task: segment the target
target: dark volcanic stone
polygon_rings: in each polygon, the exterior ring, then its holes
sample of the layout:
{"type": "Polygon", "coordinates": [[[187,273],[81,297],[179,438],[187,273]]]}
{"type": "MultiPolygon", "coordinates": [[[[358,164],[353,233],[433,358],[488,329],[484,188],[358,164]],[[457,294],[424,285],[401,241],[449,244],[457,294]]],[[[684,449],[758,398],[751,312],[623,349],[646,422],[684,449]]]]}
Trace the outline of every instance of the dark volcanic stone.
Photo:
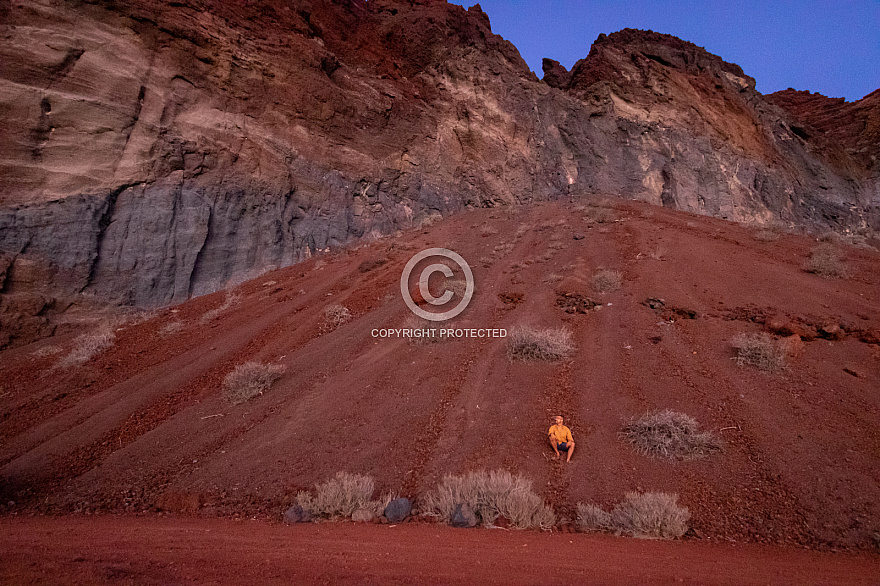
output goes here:
{"type": "Polygon", "coordinates": [[[295,505],[291,507],[284,513],[283,518],[284,523],[290,524],[311,522],[312,518],[309,512],[305,510],[299,505],[295,505]]]}
{"type": "Polygon", "coordinates": [[[451,524],[453,527],[464,528],[476,527],[477,519],[475,514],[471,508],[464,503],[457,504],[451,519],[451,524]]]}
{"type": "Polygon", "coordinates": [[[408,498],[402,497],[393,500],[385,507],[384,515],[388,521],[393,523],[400,522],[407,518],[410,514],[412,509],[412,503],[408,498]]]}

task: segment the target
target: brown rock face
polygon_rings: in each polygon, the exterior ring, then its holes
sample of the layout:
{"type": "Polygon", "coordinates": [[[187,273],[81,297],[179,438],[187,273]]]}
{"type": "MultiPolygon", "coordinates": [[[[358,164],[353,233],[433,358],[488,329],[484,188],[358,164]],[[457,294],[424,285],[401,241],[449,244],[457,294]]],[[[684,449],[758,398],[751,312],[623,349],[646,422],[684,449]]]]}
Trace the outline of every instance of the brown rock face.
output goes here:
{"type": "Polygon", "coordinates": [[[567,89],[571,80],[571,76],[569,71],[557,61],[545,57],[542,62],[542,67],[544,75],[542,80],[550,86],[559,89],[567,89]]]}
{"type": "MultiPolygon", "coordinates": [[[[674,37],[630,29],[599,38],[570,74],[551,63],[543,84],[528,68],[513,45],[492,33],[488,17],[477,5],[468,10],[442,1],[354,0],[342,3],[270,0],[248,5],[210,0],[191,5],[159,0],[85,3],[29,0],[5,6],[0,39],[0,219],[0,248],[10,260],[8,275],[23,274],[27,262],[46,272],[28,291],[58,298],[84,293],[105,301],[148,306],[180,301],[273,266],[288,265],[355,239],[375,237],[471,206],[490,206],[594,193],[615,195],[739,221],[777,221],[839,228],[880,227],[878,176],[838,162],[831,147],[816,148],[787,113],[763,98],[740,68],[674,37]]],[[[874,143],[853,124],[843,150],[874,143]]],[[[876,100],[866,100],[856,109],[876,118],[876,100]]],[[[830,131],[822,144],[844,139],[830,131]]]]}
{"type": "Polygon", "coordinates": [[[842,167],[853,168],[863,176],[876,182],[880,173],[880,89],[855,102],[847,102],[842,98],[829,98],[817,93],[789,89],[768,95],[766,99],[787,111],[796,123],[790,126],[798,135],[815,143],[819,143],[827,149],[827,155],[842,167]]]}

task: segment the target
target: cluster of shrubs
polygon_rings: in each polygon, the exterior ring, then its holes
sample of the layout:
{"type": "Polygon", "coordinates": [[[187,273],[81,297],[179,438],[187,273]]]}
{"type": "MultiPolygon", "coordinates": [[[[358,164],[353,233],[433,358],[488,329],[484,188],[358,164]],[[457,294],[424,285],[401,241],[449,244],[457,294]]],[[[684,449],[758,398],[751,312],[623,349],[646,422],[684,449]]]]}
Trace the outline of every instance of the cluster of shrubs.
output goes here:
{"type": "MultiPolygon", "coordinates": [[[[371,476],[339,472],[335,477],[316,485],[313,492],[299,492],[296,503],[285,512],[284,518],[287,523],[309,522],[316,520],[340,520],[369,521],[379,518],[396,523],[415,515],[440,520],[456,527],[473,527],[477,525],[511,527],[521,529],[552,529],[557,523],[556,513],[533,491],[531,481],[503,470],[469,472],[462,475],[447,475],[438,486],[423,497],[420,510],[413,507],[410,500],[387,493],[375,500],[375,484],[371,476]]],[[[579,503],[576,527],[583,531],[605,531],[623,535],[672,539],[680,537],[687,531],[690,512],[677,504],[677,494],[649,493],[630,493],[609,512],[596,505],[579,503]]]]}
{"type": "Polygon", "coordinates": [[[578,504],[577,524],[582,531],[593,531],[612,532],[619,535],[672,539],[682,537],[687,530],[690,513],[687,508],[679,506],[677,502],[677,495],[659,492],[635,493],[631,492],[626,494],[625,499],[614,506],[610,512],[594,504],[578,504]]]}
{"type": "Polygon", "coordinates": [[[427,512],[449,523],[460,526],[472,526],[479,522],[487,526],[492,525],[501,517],[505,518],[512,527],[549,529],[555,525],[556,515],[533,490],[531,481],[503,470],[470,472],[463,475],[447,475],[437,487],[426,495],[424,500],[427,512]]]}
{"type": "Polygon", "coordinates": [[[387,506],[395,497],[389,493],[374,501],[375,483],[371,476],[339,472],[335,477],[316,485],[314,493],[302,491],[296,496],[296,506],[304,517],[311,519],[335,520],[349,518],[365,521],[370,520],[382,514],[387,506]]]}

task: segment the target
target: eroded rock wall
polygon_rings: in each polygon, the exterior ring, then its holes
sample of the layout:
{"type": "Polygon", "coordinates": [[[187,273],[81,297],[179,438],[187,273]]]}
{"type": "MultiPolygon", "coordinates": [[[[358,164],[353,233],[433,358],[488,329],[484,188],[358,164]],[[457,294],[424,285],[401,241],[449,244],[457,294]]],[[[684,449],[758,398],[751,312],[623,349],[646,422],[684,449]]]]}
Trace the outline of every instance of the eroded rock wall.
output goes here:
{"type": "Polygon", "coordinates": [[[876,179],[848,159],[835,165],[792,125],[789,113],[765,100],[740,68],[674,37],[630,30],[601,37],[570,73],[550,62],[551,84],[539,81],[510,43],[492,34],[488,17],[476,6],[468,10],[437,0],[270,1],[248,4],[206,0],[184,4],[157,0],[81,2],[29,0],[2,6],[0,53],[0,130],[7,139],[0,146],[0,247],[10,261],[3,284],[4,295],[32,293],[55,298],[84,294],[112,302],[148,306],[175,302],[222,287],[225,282],[266,268],[294,263],[330,246],[384,234],[471,206],[488,206],[596,193],[612,194],[738,221],[804,224],[837,228],[880,227],[876,179]],[[39,280],[28,270],[17,267],[43,266],[39,280]]]}

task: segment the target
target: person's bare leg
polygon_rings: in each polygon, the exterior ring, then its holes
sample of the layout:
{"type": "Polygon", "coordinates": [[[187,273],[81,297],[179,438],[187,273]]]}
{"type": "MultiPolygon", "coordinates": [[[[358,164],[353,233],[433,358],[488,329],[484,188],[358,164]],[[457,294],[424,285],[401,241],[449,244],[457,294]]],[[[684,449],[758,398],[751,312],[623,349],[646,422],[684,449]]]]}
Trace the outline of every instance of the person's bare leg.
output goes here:
{"type": "Polygon", "coordinates": [[[568,453],[566,462],[570,462],[572,456],[575,448],[575,443],[576,442],[572,441],[568,443],[568,453]]]}
{"type": "Polygon", "coordinates": [[[557,446],[557,442],[552,438],[550,438],[550,442],[553,449],[555,453],[554,460],[559,460],[560,456],[557,446]]]}

